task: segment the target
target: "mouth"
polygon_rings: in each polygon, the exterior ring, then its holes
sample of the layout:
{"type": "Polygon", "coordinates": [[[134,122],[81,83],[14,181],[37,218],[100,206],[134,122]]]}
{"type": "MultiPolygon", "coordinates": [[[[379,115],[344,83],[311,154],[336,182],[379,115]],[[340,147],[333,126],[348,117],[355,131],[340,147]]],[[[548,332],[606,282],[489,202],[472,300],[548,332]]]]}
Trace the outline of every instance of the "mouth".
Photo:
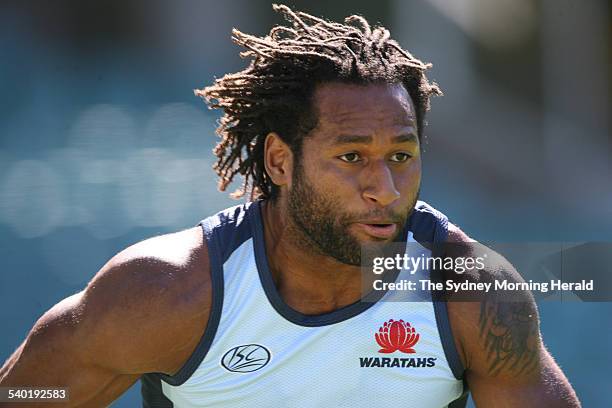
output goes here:
{"type": "Polygon", "coordinates": [[[398,227],[396,223],[371,221],[372,222],[360,222],[355,224],[358,228],[365,232],[366,234],[376,238],[383,239],[388,239],[393,237],[396,233],[398,227]]]}

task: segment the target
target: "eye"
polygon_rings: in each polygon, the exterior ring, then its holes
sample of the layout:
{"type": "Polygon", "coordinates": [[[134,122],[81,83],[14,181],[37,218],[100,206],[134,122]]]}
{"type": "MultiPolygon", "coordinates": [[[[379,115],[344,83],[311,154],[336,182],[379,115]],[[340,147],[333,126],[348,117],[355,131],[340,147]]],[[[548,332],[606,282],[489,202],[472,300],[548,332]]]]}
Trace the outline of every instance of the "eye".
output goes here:
{"type": "Polygon", "coordinates": [[[345,162],[350,163],[354,163],[358,162],[362,159],[361,158],[358,153],[353,152],[349,153],[348,153],[338,156],[339,159],[345,162]]]}
{"type": "Polygon", "coordinates": [[[408,154],[403,152],[397,152],[399,153],[394,153],[390,158],[391,161],[394,162],[401,163],[406,161],[412,157],[408,154]]]}

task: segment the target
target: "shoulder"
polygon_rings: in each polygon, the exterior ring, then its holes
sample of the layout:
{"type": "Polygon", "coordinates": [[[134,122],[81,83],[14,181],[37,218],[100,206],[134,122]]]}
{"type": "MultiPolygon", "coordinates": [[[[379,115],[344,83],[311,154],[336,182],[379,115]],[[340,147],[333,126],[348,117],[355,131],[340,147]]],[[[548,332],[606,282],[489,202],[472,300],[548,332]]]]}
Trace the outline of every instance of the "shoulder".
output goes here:
{"type": "Polygon", "coordinates": [[[466,258],[481,259],[482,262],[473,262],[474,267],[468,267],[460,273],[448,271],[444,279],[463,280],[471,282],[492,282],[496,280],[502,280],[506,279],[510,282],[523,282],[524,280],[511,263],[502,255],[492,249],[470,237],[456,225],[448,223],[448,235],[444,247],[444,256],[455,258],[466,258]]]}
{"type": "Polygon", "coordinates": [[[135,244],[125,249],[110,259],[88,284],[87,290],[95,289],[103,283],[112,283],[122,288],[128,285],[138,285],[140,289],[165,289],[159,293],[167,293],[172,294],[175,290],[181,291],[183,286],[189,287],[188,283],[196,283],[208,274],[196,272],[206,269],[208,257],[207,247],[200,226],[183,231],[153,237],[135,244]]]}
{"type": "Polygon", "coordinates": [[[112,368],[131,373],[159,372],[174,374],[195,348],[205,328],[212,300],[207,247],[200,226],[183,231],[155,237],[138,243],[124,250],[111,259],[94,277],[80,296],[79,306],[87,336],[88,348],[112,368]]]}
{"type": "Polygon", "coordinates": [[[447,308],[456,346],[467,371],[482,371],[492,376],[514,376],[520,372],[527,372],[535,365],[540,343],[539,318],[536,303],[531,293],[527,290],[516,290],[511,293],[495,290],[495,281],[504,281],[516,283],[525,281],[510,262],[501,255],[472,239],[457,226],[449,223],[449,233],[445,248],[445,256],[471,258],[485,257],[484,267],[467,270],[463,273],[446,272],[445,281],[491,284],[486,290],[464,291],[462,295],[448,294],[447,308]]]}

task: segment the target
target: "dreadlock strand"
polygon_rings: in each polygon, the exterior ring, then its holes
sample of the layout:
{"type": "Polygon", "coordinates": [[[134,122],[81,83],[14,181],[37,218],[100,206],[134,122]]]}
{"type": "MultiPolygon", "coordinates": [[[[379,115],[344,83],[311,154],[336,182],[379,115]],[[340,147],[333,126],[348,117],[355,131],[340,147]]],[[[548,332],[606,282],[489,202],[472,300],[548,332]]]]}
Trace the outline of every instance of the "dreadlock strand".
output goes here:
{"type": "Polygon", "coordinates": [[[298,37],[298,33],[296,30],[286,27],[282,26],[278,26],[273,28],[270,32],[270,36],[273,40],[280,41],[280,39],[279,35],[282,34],[289,34],[293,36],[292,38],[294,39],[298,37]]]}
{"type": "Polygon", "coordinates": [[[283,50],[278,52],[278,56],[295,56],[299,57],[310,56],[316,57],[330,61],[334,63],[338,63],[342,61],[332,56],[324,54],[320,52],[310,51],[301,51],[293,50],[283,50]]]}
{"type": "Polygon", "coordinates": [[[361,16],[357,15],[348,16],[345,20],[346,23],[358,23],[361,27],[363,31],[364,36],[369,37],[373,34],[372,33],[369,23],[361,16]]]}
{"type": "Polygon", "coordinates": [[[297,15],[304,20],[307,20],[315,23],[315,25],[318,24],[328,29],[333,31],[334,30],[342,29],[343,27],[342,25],[337,23],[331,22],[321,18],[308,14],[304,12],[299,11],[298,10],[297,15]]]}
{"type": "Polygon", "coordinates": [[[276,11],[281,13],[286,20],[294,23],[298,27],[300,27],[306,31],[310,31],[311,27],[306,24],[299,16],[288,7],[284,5],[273,4],[273,9],[276,11]]]}

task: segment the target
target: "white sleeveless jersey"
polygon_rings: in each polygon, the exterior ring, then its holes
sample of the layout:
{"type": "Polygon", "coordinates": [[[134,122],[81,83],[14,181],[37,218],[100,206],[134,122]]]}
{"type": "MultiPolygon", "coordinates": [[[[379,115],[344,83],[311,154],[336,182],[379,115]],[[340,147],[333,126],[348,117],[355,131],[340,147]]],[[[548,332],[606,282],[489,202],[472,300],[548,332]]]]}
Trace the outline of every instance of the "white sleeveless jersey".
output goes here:
{"type": "MultiPolygon", "coordinates": [[[[204,220],[201,224],[208,244],[213,290],[213,303],[207,327],[195,351],[175,376],[154,373],[142,376],[143,406],[148,408],[237,407],[464,407],[467,389],[462,380],[463,368],[455,348],[445,302],[429,300],[405,302],[384,301],[393,293],[387,291],[379,302],[358,302],[323,315],[303,315],[286,305],[277,291],[268,266],[259,201],[228,209],[204,220]]],[[[442,242],[446,239],[448,222],[445,216],[423,202],[418,202],[405,228],[407,242],[442,242]]],[[[430,252],[424,247],[419,247],[424,254],[430,252]]]]}

